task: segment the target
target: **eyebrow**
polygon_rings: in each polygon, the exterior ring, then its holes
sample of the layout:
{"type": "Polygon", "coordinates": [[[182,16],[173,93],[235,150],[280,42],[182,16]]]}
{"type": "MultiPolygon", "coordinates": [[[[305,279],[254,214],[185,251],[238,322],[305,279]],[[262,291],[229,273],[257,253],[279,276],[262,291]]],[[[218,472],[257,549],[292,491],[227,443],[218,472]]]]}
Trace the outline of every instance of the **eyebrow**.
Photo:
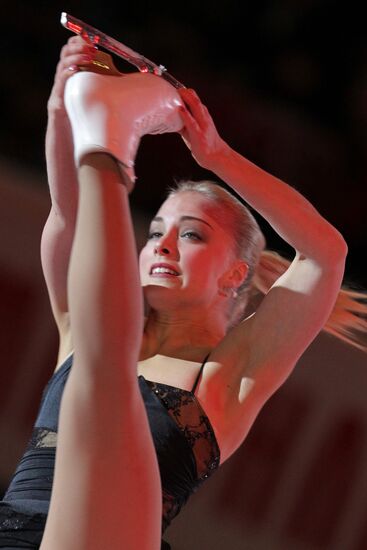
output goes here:
{"type": "MultiPolygon", "coordinates": [[[[181,216],[180,219],[180,221],[190,220],[194,220],[199,221],[207,225],[212,229],[214,228],[209,224],[209,223],[202,219],[192,216],[181,216]]],[[[163,218],[158,216],[152,219],[152,222],[162,222],[164,221],[163,218]]]]}

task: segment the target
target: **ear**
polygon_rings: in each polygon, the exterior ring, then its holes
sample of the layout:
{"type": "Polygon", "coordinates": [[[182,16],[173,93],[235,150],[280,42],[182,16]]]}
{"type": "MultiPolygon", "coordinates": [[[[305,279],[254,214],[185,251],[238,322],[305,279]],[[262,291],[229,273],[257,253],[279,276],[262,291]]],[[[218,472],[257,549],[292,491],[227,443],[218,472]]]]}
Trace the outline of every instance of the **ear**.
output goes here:
{"type": "Polygon", "coordinates": [[[223,286],[236,289],[240,287],[245,280],[248,274],[249,268],[248,264],[243,260],[236,260],[227,271],[221,278],[221,283],[222,281],[223,286]]]}
{"type": "Polygon", "coordinates": [[[242,285],[245,280],[247,277],[249,271],[249,267],[247,263],[245,261],[241,260],[237,260],[234,266],[231,270],[231,276],[233,283],[233,287],[237,288],[242,285]]]}

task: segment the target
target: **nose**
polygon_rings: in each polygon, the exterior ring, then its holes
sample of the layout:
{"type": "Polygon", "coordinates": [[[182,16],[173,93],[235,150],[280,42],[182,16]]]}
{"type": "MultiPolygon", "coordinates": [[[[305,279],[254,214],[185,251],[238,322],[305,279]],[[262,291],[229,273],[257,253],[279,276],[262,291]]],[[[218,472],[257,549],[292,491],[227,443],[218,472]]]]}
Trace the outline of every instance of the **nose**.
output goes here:
{"type": "Polygon", "coordinates": [[[154,254],[157,256],[168,256],[178,258],[178,253],[177,244],[173,235],[166,235],[157,242],[154,248],[154,254]]]}
{"type": "Polygon", "coordinates": [[[170,253],[169,249],[165,246],[157,245],[156,246],[154,249],[155,256],[156,255],[169,255],[170,253]]]}

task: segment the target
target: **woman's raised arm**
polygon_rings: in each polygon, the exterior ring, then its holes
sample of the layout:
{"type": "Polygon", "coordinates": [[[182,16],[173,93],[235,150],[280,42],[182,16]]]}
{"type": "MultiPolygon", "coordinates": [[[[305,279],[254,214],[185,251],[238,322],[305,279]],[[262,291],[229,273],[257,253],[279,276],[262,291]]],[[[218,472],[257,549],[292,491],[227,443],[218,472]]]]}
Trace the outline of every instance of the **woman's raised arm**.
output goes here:
{"type": "Polygon", "coordinates": [[[321,263],[327,262],[334,257],[345,257],[347,247],[342,235],[325,219],[316,210],[307,199],[290,186],[252,163],[234,150],[221,139],[207,110],[193,90],[184,89],[179,92],[190,110],[181,110],[185,126],[183,137],[191,150],[194,157],[201,166],[210,170],[228,184],[250,205],[265,218],[277,233],[290,245],[303,256],[314,259],[321,263]]]}
{"type": "Polygon", "coordinates": [[[77,175],[74,163],[72,134],[69,120],[64,105],[64,91],[66,82],[80,65],[87,65],[94,55],[95,49],[79,37],[72,37],[62,49],[56,72],[55,79],[47,107],[48,113],[48,119],[46,135],[46,159],[48,180],[51,202],[51,209],[42,234],[41,243],[41,257],[43,270],[49,294],[52,309],[59,331],[61,341],[65,338],[68,328],[67,277],[72,243],[74,238],[78,199],[77,175]]]}
{"type": "MultiPolygon", "coordinates": [[[[303,196],[290,186],[255,165],[229,147],[220,137],[209,113],[194,91],[184,89],[179,92],[187,107],[181,110],[185,128],[181,135],[199,164],[213,172],[229,185],[250,205],[261,214],[279,235],[295,249],[295,257],[289,268],[274,284],[253,316],[233,329],[228,343],[232,350],[238,347],[240,352],[244,345],[251,348],[251,357],[243,367],[242,375],[264,382],[256,385],[264,390],[264,398],[268,397],[286,378],[301,355],[325,324],[332,310],[339,292],[343,277],[347,246],[342,236],[303,196]]],[[[238,353],[239,358],[246,355],[238,353]]],[[[223,348],[223,353],[230,351],[223,348]]]]}

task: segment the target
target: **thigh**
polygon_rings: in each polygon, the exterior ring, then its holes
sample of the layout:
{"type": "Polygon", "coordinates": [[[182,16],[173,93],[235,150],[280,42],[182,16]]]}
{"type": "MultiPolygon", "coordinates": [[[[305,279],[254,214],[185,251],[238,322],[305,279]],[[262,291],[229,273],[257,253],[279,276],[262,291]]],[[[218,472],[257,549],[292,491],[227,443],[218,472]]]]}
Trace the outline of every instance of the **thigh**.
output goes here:
{"type": "MultiPolygon", "coordinates": [[[[78,364],[76,359],[64,390],[60,413],[54,480],[49,513],[40,550],[104,550],[108,548],[131,550],[158,550],[160,546],[162,505],[161,486],[158,465],[145,409],[136,378],[129,388],[126,377],[122,377],[120,381],[114,377],[113,384],[107,376],[96,381],[81,376],[89,370],[78,364]]],[[[102,365],[100,371],[109,365],[102,365]]]]}

